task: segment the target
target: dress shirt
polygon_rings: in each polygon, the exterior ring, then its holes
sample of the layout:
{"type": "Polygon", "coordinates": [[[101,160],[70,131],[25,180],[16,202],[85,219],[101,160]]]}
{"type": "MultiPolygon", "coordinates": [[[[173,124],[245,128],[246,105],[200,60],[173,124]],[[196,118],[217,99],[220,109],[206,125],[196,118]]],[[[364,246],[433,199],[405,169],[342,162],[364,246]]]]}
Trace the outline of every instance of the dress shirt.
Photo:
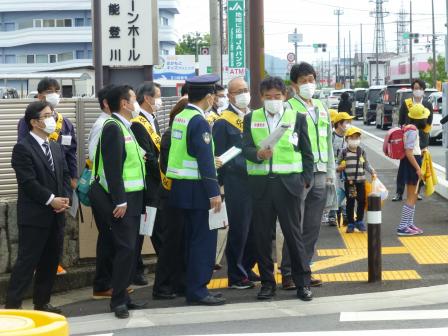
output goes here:
{"type": "Polygon", "coordinates": [[[240,118],[244,118],[245,115],[249,113],[250,113],[250,109],[248,108],[246,108],[246,113],[242,111],[237,107],[234,105],[230,103],[230,105],[233,109],[237,113],[240,118]]]}
{"type": "Polygon", "coordinates": [[[146,111],[142,108],[140,108],[140,110],[145,116],[149,121],[152,126],[153,130],[157,132],[157,129],[155,123],[155,118],[154,114],[150,113],[146,111]]]}
{"type": "MultiPolygon", "coordinates": [[[[43,139],[39,136],[34,133],[35,132],[29,131],[30,135],[37,141],[41,148],[45,156],[46,156],[46,150],[44,146],[42,145],[46,142],[49,146],[48,138],[44,139],[46,140],[43,139]]],[[[52,202],[56,195],[52,194],[51,195],[47,202],[46,201],[46,205],[48,205],[52,202]]],[[[50,154],[53,160],[51,149],[50,150],[50,154]]]]}
{"type": "Polygon", "coordinates": [[[93,163],[97,145],[98,144],[104,122],[110,117],[110,115],[104,112],[102,112],[93,125],[91,130],[89,134],[88,143],[88,152],[89,158],[93,163]]]}
{"type": "Polygon", "coordinates": [[[268,124],[270,133],[277,128],[278,125],[283,115],[284,111],[284,108],[282,111],[278,113],[273,115],[268,112],[265,109],[265,114],[268,124]]]}

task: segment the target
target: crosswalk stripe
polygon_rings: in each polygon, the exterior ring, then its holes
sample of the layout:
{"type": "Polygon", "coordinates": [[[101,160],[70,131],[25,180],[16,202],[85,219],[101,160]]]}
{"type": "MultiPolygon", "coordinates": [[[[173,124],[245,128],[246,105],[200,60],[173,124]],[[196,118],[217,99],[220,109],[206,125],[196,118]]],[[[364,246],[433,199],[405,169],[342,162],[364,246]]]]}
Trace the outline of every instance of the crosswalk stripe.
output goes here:
{"type": "Polygon", "coordinates": [[[375,311],[353,312],[340,312],[340,322],[349,322],[372,321],[389,321],[412,320],[418,320],[441,319],[448,319],[448,309],[443,310],[412,310],[404,311],[406,310],[398,311],[375,311]]]}

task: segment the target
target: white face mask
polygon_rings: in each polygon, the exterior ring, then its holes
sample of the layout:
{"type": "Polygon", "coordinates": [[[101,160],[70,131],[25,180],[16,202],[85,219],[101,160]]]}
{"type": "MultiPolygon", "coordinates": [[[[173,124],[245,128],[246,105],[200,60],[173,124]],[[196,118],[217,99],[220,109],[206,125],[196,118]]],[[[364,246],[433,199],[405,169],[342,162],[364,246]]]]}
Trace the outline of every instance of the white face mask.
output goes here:
{"type": "Polygon", "coordinates": [[[247,93],[242,93],[235,96],[235,105],[240,109],[246,109],[250,103],[251,97],[249,92],[245,92],[247,93]]]}
{"type": "Polygon", "coordinates": [[[348,130],[351,126],[351,124],[347,122],[343,123],[341,127],[344,132],[348,130]]]}
{"type": "Polygon", "coordinates": [[[313,83],[307,83],[299,86],[299,95],[303,98],[309,100],[307,99],[311,99],[314,94],[316,89],[316,85],[313,83]]]}
{"type": "Polygon", "coordinates": [[[53,117],[49,117],[43,120],[45,124],[45,128],[43,128],[43,131],[48,134],[52,134],[56,129],[56,122],[54,118],[53,117]]]}
{"type": "Polygon", "coordinates": [[[273,114],[277,114],[282,112],[284,107],[283,106],[283,101],[281,100],[265,100],[264,102],[264,106],[268,113],[273,114]]]}
{"type": "Polygon", "coordinates": [[[155,98],[155,110],[157,111],[161,109],[163,105],[162,99],[160,98],[155,98]]]}
{"type": "Polygon", "coordinates": [[[47,102],[52,106],[50,107],[54,108],[59,104],[60,100],[60,95],[56,93],[50,93],[52,94],[47,94],[45,97],[46,102],[47,102]]]}
{"type": "Polygon", "coordinates": [[[140,111],[140,107],[138,103],[139,102],[134,102],[134,110],[130,111],[132,112],[132,118],[135,118],[139,116],[140,111]]]}
{"type": "Polygon", "coordinates": [[[219,109],[223,109],[227,108],[228,104],[228,101],[226,97],[220,97],[217,102],[217,106],[219,109]]]}
{"type": "Polygon", "coordinates": [[[414,97],[419,98],[423,97],[424,93],[424,90],[422,90],[416,89],[418,90],[413,90],[413,93],[414,97]]]}
{"type": "Polygon", "coordinates": [[[360,139],[348,139],[348,141],[347,142],[349,147],[353,149],[357,148],[360,144],[360,139]]]}

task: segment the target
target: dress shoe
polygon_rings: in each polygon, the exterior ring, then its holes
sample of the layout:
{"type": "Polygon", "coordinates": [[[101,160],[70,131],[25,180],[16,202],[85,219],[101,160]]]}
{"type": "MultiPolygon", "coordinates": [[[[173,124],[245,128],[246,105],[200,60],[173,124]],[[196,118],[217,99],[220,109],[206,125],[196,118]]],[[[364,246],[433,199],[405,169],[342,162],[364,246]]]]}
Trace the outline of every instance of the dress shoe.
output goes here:
{"type": "Polygon", "coordinates": [[[310,287],[318,287],[322,286],[322,280],[312,277],[311,276],[310,283],[310,287]]]}
{"type": "Polygon", "coordinates": [[[216,298],[222,298],[223,296],[224,295],[220,292],[217,292],[213,293],[209,293],[209,295],[211,295],[215,297],[216,298]]]}
{"type": "Polygon", "coordinates": [[[63,311],[59,308],[54,306],[49,303],[42,305],[36,305],[34,306],[34,310],[36,310],[48,312],[52,313],[61,314],[62,312],[63,311]]]}
{"type": "Polygon", "coordinates": [[[402,201],[403,199],[402,194],[397,193],[392,199],[393,202],[402,201]]]}
{"type": "Polygon", "coordinates": [[[112,288],[109,289],[105,291],[93,291],[93,293],[92,298],[96,300],[105,299],[110,299],[112,296],[112,288]]]}
{"type": "Polygon", "coordinates": [[[291,276],[285,276],[283,277],[282,278],[282,289],[285,290],[295,290],[297,288],[291,276]]]}
{"type": "Polygon", "coordinates": [[[158,300],[169,300],[174,299],[176,298],[176,294],[171,292],[155,292],[153,291],[152,295],[153,299],[158,300]]]}
{"type": "Polygon", "coordinates": [[[313,298],[313,294],[310,289],[309,287],[299,287],[297,291],[297,296],[300,300],[305,301],[311,301],[313,298]]]}
{"type": "Polygon", "coordinates": [[[210,294],[210,295],[207,296],[199,300],[191,301],[187,300],[187,304],[192,305],[199,305],[212,306],[223,305],[227,302],[226,301],[224,298],[215,296],[210,294]]]}
{"type": "Polygon", "coordinates": [[[237,289],[241,290],[246,289],[250,289],[255,287],[255,284],[251,281],[246,278],[231,284],[230,283],[228,287],[231,289],[237,289]]]}
{"type": "Polygon", "coordinates": [[[116,307],[112,309],[112,310],[117,318],[122,319],[130,318],[129,317],[129,313],[127,305],[123,304],[123,305],[116,306],[116,307]]]}
{"type": "Polygon", "coordinates": [[[126,305],[128,310],[140,310],[146,308],[147,304],[147,302],[138,303],[132,302],[130,302],[126,305]]]}
{"type": "Polygon", "coordinates": [[[138,274],[134,277],[133,282],[133,284],[139,286],[144,286],[148,285],[148,281],[146,279],[143,274],[138,274]]]}
{"type": "Polygon", "coordinates": [[[4,309],[22,310],[23,308],[20,304],[20,306],[18,305],[5,304],[4,309]]]}
{"type": "Polygon", "coordinates": [[[275,287],[262,286],[257,296],[257,299],[260,300],[268,300],[274,297],[275,295],[275,287]]]}
{"type": "Polygon", "coordinates": [[[419,194],[418,193],[417,200],[421,201],[419,200],[423,200],[423,196],[419,194]]]}

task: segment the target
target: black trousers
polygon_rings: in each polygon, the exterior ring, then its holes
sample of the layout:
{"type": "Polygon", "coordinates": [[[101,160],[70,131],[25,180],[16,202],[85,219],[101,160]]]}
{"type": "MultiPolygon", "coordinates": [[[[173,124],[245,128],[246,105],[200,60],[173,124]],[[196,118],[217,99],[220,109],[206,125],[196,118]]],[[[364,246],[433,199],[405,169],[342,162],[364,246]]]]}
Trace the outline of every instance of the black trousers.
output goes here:
{"type": "Polygon", "coordinates": [[[185,231],[183,213],[181,209],[166,207],[157,211],[164,228],[162,234],[162,242],[158,257],[156,268],[153,292],[158,293],[185,293],[185,231]]]}
{"type": "Polygon", "coordinates": [[[95,292],[100,291],[105,291],[111,289],[111,281],[113,270],[113,259],[115,255],[113,236],[111,226],[112,224],[110,216],[103,216],[97,211],[95,207],[92,207],[93,214],[98,231],[98,237],[96,247],[96,270],[93,285],[93,289],[95,292]]]}
{"type": "Polygon", "coordinates": [[[18,226],[19,235],[18,256],[12,271],[6,297],[6,308],[18,308],[22,305],[23,296],[31,283],[34,273],[34,278],[33,301],[34,305],[40,306],[49,303],[52,289],[55,281],[61,248],[63,244],[63,226],[57,224],[56,219],[50,228],[44,228],[28,226],[18,226]]]}
{"type": "Polygon", "coordinates": [[[301,219],[300,202],[304,202],[298,197],[293,195],[288,191],[279,177],[267,180],[268,185],[261,199],[254,199],[253,219],[254,221],[254,232],[256,241],[258,260],[258,265],[260,272],[261,282],[263,286],[272,287],[276,286],[274,275],[274,264],[272,256],[272,237],[275,236],[276,222],[278,217],[288,249],[291,260],[292,278],[297,287],[309,286],[311,273],[306,254],[300,226],[301,219]]]}
{"type": "Polygon", "coordinates": [[[113,292],[110,305],[112,309],[118,305],[127,304],[130,300],[127,289],[134,271],[137,236],[139,231],[140,215],[136,216],[131,216],[126,213],[124,217],[120,219],[113,219],[111,226],[115,251],[115,255],[113,261],[112,286],[113,292]]]}
{"type": "Polygon", "coordinates": [[[356,217],[357,221],[362,221],[364,217],[365,207],[366,202],[365,187],[365,181],[364,181],[354,183],[357,193],[357,197],[355,198],[350,197],[349,192],[349,183],[345,181],[346,203],[346,211],[348,223],[352,224],[356,221],[354,219],[355,207],[355,203],[357,203],[356,217]]]}

